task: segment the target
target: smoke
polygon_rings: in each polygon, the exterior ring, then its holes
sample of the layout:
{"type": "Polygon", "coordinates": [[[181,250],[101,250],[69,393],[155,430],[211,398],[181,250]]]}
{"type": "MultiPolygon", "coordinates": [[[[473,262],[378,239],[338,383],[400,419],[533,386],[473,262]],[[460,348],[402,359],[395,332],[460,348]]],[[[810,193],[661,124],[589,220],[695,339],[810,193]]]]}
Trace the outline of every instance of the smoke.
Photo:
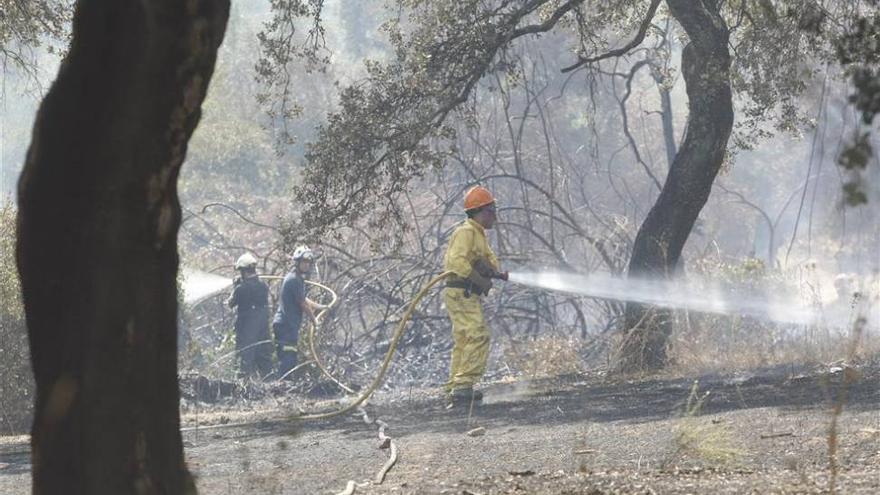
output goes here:
{"type": "Polygon", "coordinates": [[[537,288],[597,298],[640,303],[669,308],[685,309],[702,312],[731,315],[742,315],[775,322],[807,325],[820,323],[825,315],[819,308],[812,307],[792,297],[785,297],[770,293],[760,293],[754,289],[732,287],[697,279],[673,280],[625,279],[606,274],[598,273],[586,275],[556,272],[511,272],[509,281],[537,288]]]}

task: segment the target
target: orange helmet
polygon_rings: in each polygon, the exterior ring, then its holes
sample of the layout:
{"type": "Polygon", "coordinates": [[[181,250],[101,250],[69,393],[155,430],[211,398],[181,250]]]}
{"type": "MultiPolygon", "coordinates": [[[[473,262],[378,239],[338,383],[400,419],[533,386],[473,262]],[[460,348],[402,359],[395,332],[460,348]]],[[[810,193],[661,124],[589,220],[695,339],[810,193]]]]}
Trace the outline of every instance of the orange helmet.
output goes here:
{"type": "Polygon", "coordinates": [[[466,192],[464,202],[464,208],[466,211],[482,207],[494,203],[495,199],[492,195],[486,188],[479,186],[475,186],[466,192]]]}

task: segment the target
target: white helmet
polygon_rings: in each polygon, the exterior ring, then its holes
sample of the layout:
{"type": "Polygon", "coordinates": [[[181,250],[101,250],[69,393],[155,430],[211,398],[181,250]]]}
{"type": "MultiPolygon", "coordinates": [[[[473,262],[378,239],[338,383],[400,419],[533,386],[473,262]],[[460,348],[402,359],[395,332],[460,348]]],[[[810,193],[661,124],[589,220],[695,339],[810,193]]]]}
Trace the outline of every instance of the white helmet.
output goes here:
{"type": "Polygon", "coordinates": [[[257,264],[257,259],[253,255],[249,253],[245,253],[239,257],[235,263],[234,267],[238,270],[250,268],[255,268],[257,264]]]}
{"type": "Polygon", "coordinates": [[[301,245],[296,247],[293,253],[292,258],[294,262],[297,262],[304,259],[307,260],[312,260],[316,257],[314,253],[307,245],[301,245]]]}

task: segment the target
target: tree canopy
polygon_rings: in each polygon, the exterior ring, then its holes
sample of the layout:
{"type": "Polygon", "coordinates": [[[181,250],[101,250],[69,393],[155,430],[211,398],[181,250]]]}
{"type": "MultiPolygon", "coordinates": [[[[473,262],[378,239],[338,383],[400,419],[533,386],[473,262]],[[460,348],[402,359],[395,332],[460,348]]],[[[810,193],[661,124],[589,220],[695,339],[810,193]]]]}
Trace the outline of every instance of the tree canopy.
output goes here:
{"type": "MultiPolygon", "coordinates": [[[[446,156],[437,140],[449,142],[454,133],[447,117],[465,112],[464,104],[478,89],[479,80],[497,71],[514,78],[518,69],[507,55],[513,47],[547,33],[557,34],[568,43],[572,62],[562,70],[591,74],[614,67],[658,58],[671,48],[651,49],[651,41],[663,36],[663,20],[674,17],[665,3],[632,1],[608,3],[577,0],[563,2],[546,0],[485,2],[474,0],[461,2],[396,1],[399,14],[386,22],[383,28],[392,43],[393,55],[388,61],[366,61],[367,77],[340,90],[338,111],[331,114],[308,149],[305,181],[297,190],[298,200],[310,206],[302,216],[302,226],[320,229],[346,224],[368,213],[380,221],[395,215],[400,194],[410,180],[442,164],[446,156]]],[[[821,66],[832,61],[834,41],[846,1],[823,6],[811,1],[700,2],[708,8],[715,8],[730,31],[731,61],[730,79],[738,115],[733,144],[743,149],[773,131],[765,125],[768,121],[780,130],[794,131],[810,121],[798,105],[797,97],[814,85],[821,66]]],[[[263,61],[261,67],[281,70],[291,60],[277,57],[263,61]]],[[[687,34],[675,27],[670,39],[687,41],[687,34]]]]}

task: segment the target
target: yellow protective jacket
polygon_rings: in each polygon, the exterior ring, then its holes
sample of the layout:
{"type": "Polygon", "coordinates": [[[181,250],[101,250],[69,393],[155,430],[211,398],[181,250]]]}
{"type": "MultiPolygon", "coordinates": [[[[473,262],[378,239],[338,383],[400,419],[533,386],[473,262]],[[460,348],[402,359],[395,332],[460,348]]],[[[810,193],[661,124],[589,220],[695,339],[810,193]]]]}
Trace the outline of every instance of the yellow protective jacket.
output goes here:
{"type": "Polygon", "coordinates": [[[500,270],[499,262],[495,254],[489,246],[485,230],[480,224],[472,219],[468,219],[458,226],[453,233],[444,258],[444,270],[455,272],[454,278],[465,279],[471,274],[473,261],[481,257],[487,259],[496,270],[500,270]]]}

